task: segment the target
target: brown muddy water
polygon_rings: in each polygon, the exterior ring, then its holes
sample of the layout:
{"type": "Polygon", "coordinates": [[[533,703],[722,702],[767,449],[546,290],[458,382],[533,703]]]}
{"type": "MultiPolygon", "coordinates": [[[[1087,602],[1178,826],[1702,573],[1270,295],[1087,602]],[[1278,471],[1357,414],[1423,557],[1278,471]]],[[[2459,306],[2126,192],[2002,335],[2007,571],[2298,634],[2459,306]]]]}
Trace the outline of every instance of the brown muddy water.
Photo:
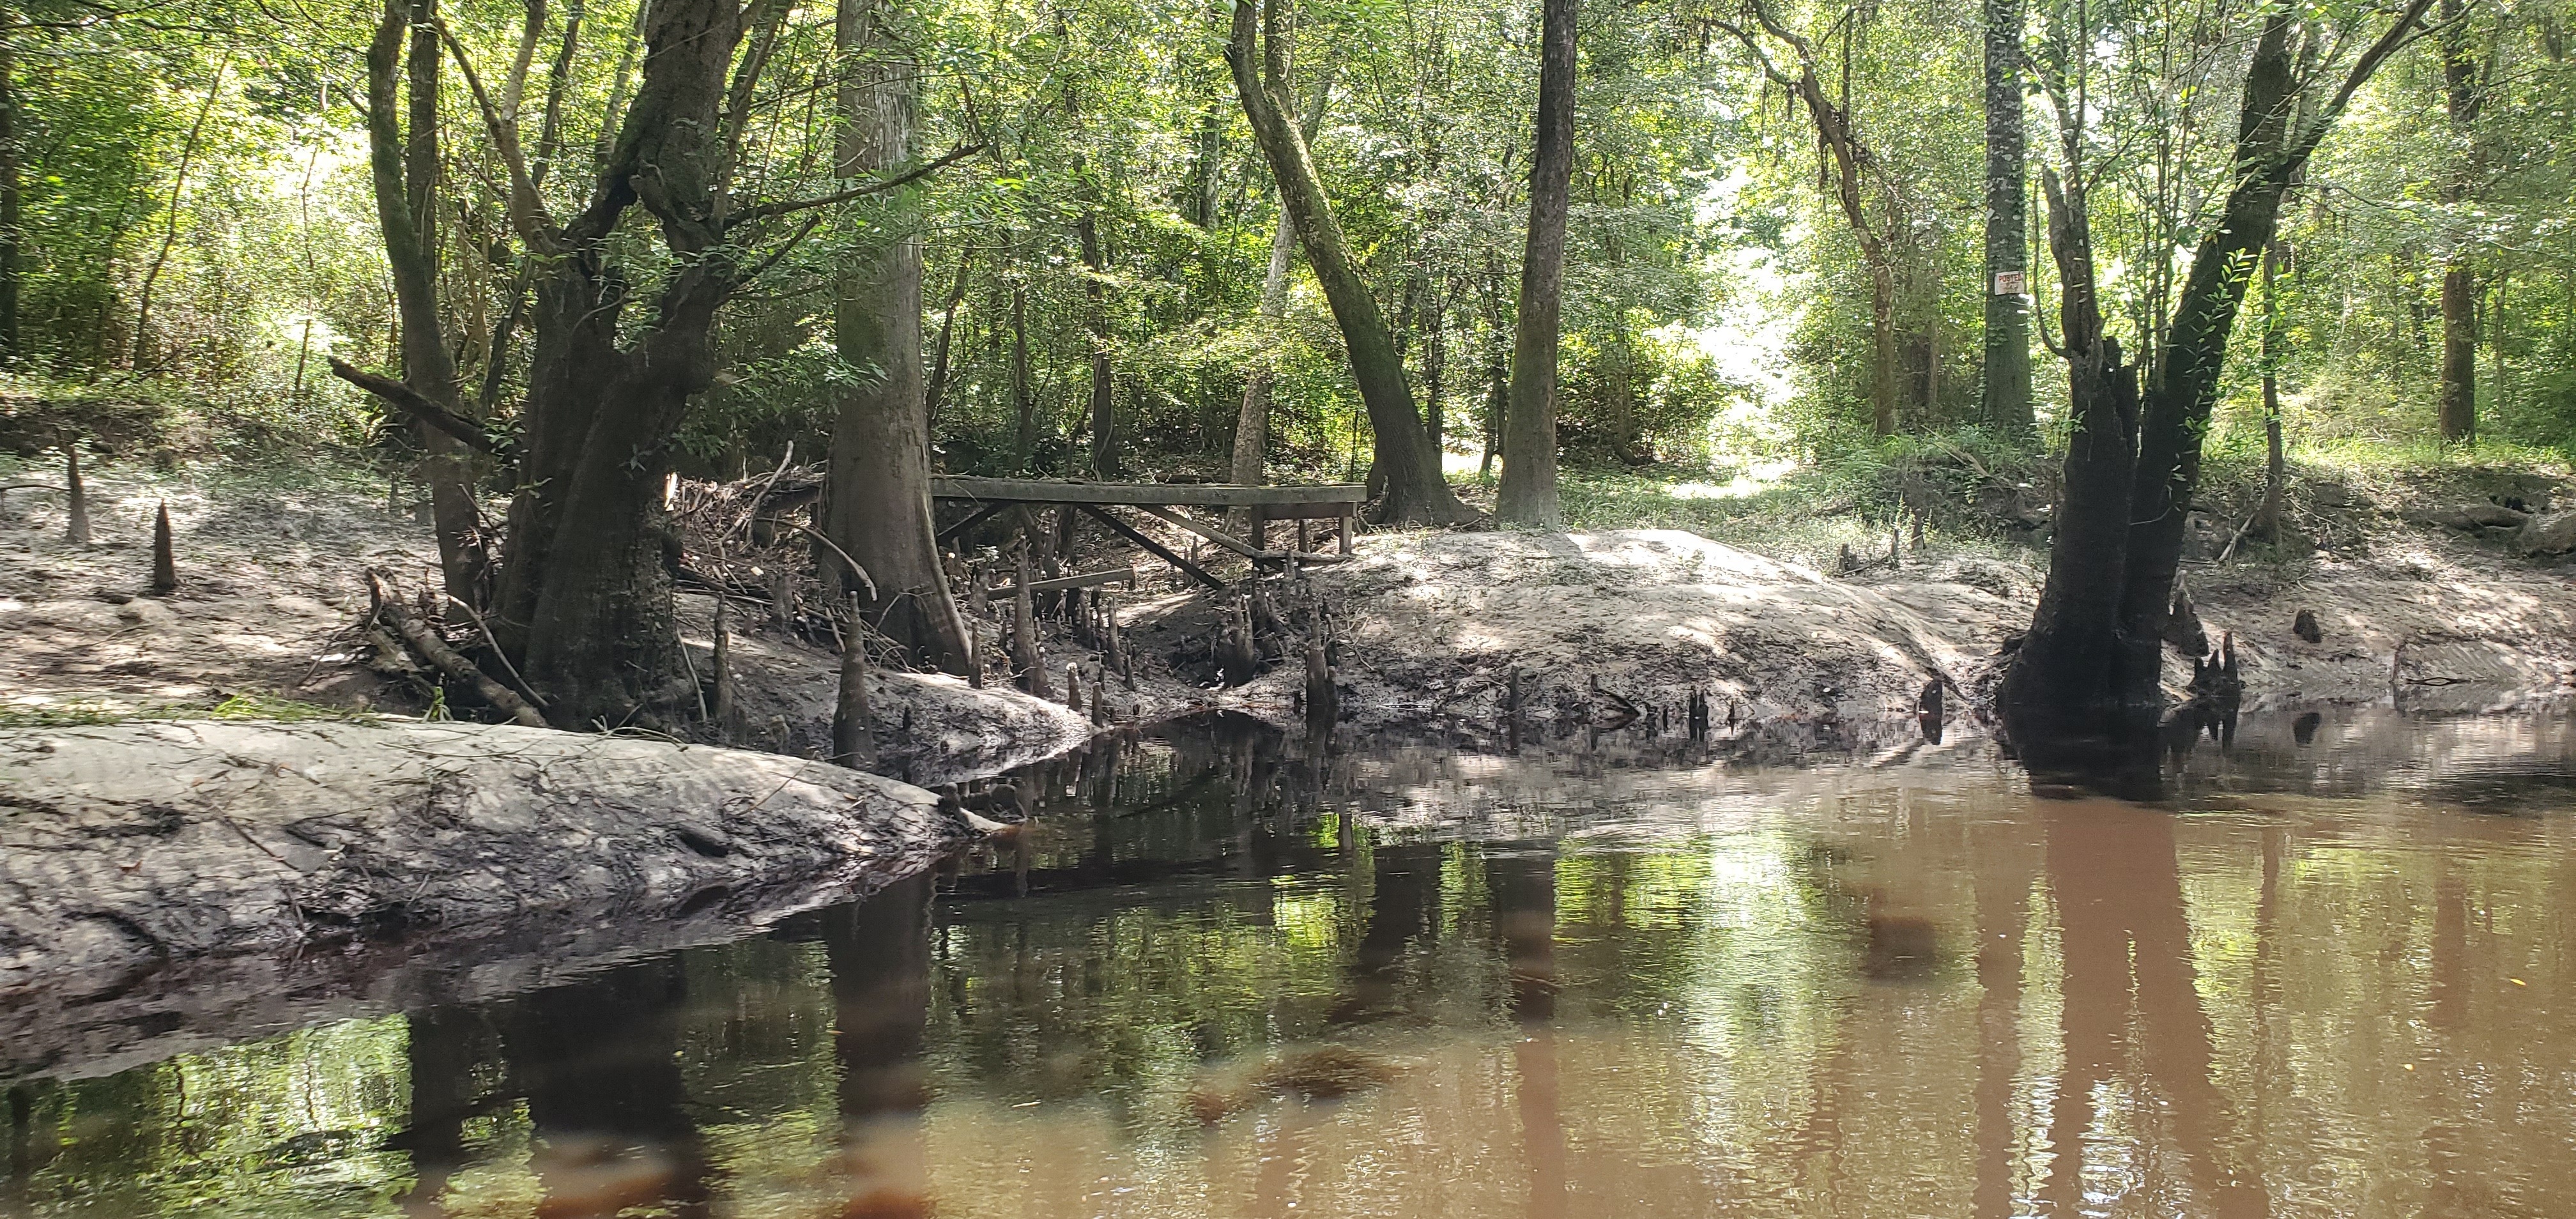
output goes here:
{"type": "Polygon", "coordinates": [[[1468,756],[1431,744],[1349,743],[1325,755],[1240,721],[1177,725],[1023,776],[1017,792],[1043,815],[1021,834],[858,904],[798,916],[752,939],[636,959],[545,991],[329,1023],[99,1074],[70,1068],[11,1084],[0,1215],[913,1216],[2072,1216],[2567,1216],[2576,1206],[2576,732],[2558,720],[2413,721],[2361,710],[2240,727],[2231,744],[2176,742],[2161,804],[2033,798],[2026,777],[1983,744],[1900,748],[1824,766],[1768,767],[1646,742],[1468,756]]]}

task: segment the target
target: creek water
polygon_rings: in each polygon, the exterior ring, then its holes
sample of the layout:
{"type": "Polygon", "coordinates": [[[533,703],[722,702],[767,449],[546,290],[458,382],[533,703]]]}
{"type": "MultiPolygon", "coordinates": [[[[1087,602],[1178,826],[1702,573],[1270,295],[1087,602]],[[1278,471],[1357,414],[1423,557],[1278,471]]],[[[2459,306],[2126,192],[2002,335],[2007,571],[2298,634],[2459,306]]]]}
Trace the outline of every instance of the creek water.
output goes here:
{"type": "Polygon", "coordinates": [[[859,903],[797,916],[753,938],[631,960],[531,994],[332,1022],[85,1078],[76,1070],[11,1085],[0,1215],[1076,1216],[2361,1216],[2576,1215],[2576,727],[2556,719],[2417,720],[2346,710],[2170,741],[2162,802],[2045,798],[1988,744],[1906,745],[1798,767],[1731,761],[1671,740],[1567,741],[1507,757],[1380,740],[1319,749],[1240,720],[1177,723],[1018,776],[1003,796],[1040,814],[1021,832],[859,903]]]}

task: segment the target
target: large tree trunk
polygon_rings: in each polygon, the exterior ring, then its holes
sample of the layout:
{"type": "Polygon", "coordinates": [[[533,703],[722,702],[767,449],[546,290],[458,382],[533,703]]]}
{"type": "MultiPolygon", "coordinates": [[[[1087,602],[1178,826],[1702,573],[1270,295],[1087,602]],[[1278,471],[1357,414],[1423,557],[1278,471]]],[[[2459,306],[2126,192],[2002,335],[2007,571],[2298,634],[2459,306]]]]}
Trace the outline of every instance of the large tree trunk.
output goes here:
{"type": "Polygon", "coordinates": [[[2149,384],[2141,393],[2116,344],[2103,335],[2082,183],[2080,129],[2060,132],[2071,173],[2063,183],[2049,173],[2051,247],[2057,258],[2075,428],[2067,458],[2049,573],[2034,620],[1999,694],[2006,723],[2024,749],[2057,752],[2071,743],[2134,740],[2138,715],[2161,706],[2161,647],[2206,428],[2230,332],[2250,278],[2242,270],[2271,242],[2281,198],[2354,91],[2402,42],[2432,0],[2416,0],[2356,62],[2339,90],[2312,121],[2304,118],[2289,44],[2293,10],[2269,10],[2247,71],[2229,193],[2217,222],[2196,249],[2149,384]],[[2135,460],[2124,458],[2133,433],[2135,460]]]}
{"type": "Polygon", "coordinates": [[[660,501],[672,441],[692,396],[713,383],[717,362],[711,336],[718,310],[744,280],[721,208],[729,165],[724,85],[748,15],[729,0],[660,0],[646,17],[644,75],[586,210],[561,226],[544,216],[531,191],[514,190],[514,223],[546,259],[536,289],[535,336],[520,442],[521,491],[514,499],[493,624],[530,685],[549,698],[548,719],[567,728],[658,721],[696,702],[676,628],[668,566],[677,546],[660,501]],[[638,324],[624,325],[627,275],[612,264],[608,237],[626,207],[640,205],[652,214],[677,264],[638,324]]]}
{"type": "MultiPolygon", "coordinates": [[[[2250,278],[2244,272],[2272,240],[2281,201],[2304,157],[2292,153],[2292,118],[2300,108],[2290,43],[2291,15],[2284,11],[2268,17],[2247,72],[2231,190],[2216,225],[2199,241],[2158,356],[2154,379],[2142,392],[2139,459],[2131,490],[2127,585],[2123,592],[2122,627],[2132,638],[2162,638],[2201,462],[2201,450],[2228,342],[2250,278]]],[[[2159,699],[2155,673],[2131,674],[2131,697],[2144,703],[2159,699]]]]}
{"type": "Polygon", "coordinates": [[[1301,133],[1286,117],[1285,48],[1276,28],[1281,18],[1275,0],[1259,0],[1267,34],[1255,39],[1255,0],[1236,0],[1226,55],[1251,127],[1270,165],[1284,204],[1345,341],[1354,378],[1366,406],[1375,438],[1377,463],[1387,476],[1387,493],[1379,517],[1388,522],[1438,525],[1460,523],[1474,516],[1449,488],[1423,430],[1399,352],[1331,210],[1301,133]]]}
{"type": "MultiPolygon", "coordinates": [[[[2438,421],[2440,440],[2447,446],[2474,442],[2476,417],[2474,392],[2478,291],[2464,240],[2454,236],[2444,269],[2440,293],[2442,348],[2439,370],[2438,421]]],[[[2461,0],[2441,0],[2443,72],[2446,114],[2454,141],[2464,148],[2444,177],[2443,200],[2454,208],[2469,201],[2478,167],[2474,128],[2479,105],[2476,56],[2471,46],[2461,0]]]]}
{"type": "MultiPolygon", "coordinates": [[[[462,415],[457,371],[443,333],[439,294],[440,246],[436,227],[441,87],[440,48],[430,0],[388,0],[368,55],[368,113],[371,177],[395,292],[405,386],[445,411],[462,415]],[[407,78],[407,133],[398,127],[397,57],[407,78]]],[[[429,487],[444,584],[448,594],[469,605],[483,605],[486,556],[481,541],[472,470],[463,445],[446,432],[415,418],[410,431],[427,456],[421,472],[429,487]]]]}
{"type": "Polygon", "coordinates": [[[2061,183],[2053,171],[2045,174],[2050,242],[2061,276],[2061,321],[2069,370],[2071,426],[2051,547],[2051,568],[2032,622],[1999,694],[2008,726],[2016,737],[2109,735],[2119,729],[2140,670],[2151,684],[2161,660],[2156,636],[2137,639],[2122,630],[2118,613],[2124,584],[2139,411],[2137,373],[2126,361],[2118,342],[2104,333],[2089,237],[2087,194],[2080,177],[2061,183]]]}
{"type": "MultiPolygon", "coordinates": [[[[1229,479],[1239,485],[1261,485],[1264,481],[1274,366],[1266,360],[1255,367],[1247,377],[1231,447],[1229,479]]],[[[1259,306],[1259,317],[1264,327],[1275,329],[1284,317],[1289,278],[1293,270],[1297,241],[1295,231],[1283,201],[1277,220],[1259,306]]],[[[1319,126],[1330,96],[1332,73],[1328,63],[1318,74],[1308,109],[1301,119],[1301,130],[1309,140],[1319,126]]],[[[1229,517],[1238,533],[1249,533],[1252,527],[1251,509],[1236,509],[1229,517]]]]}
{"type": "MultiPolygon", "coordinates": [[[[563,727],[656,720],[695,699],[677,633],[668,563],[678,544],[661,504],[669,441],[692,395],[712,382],[715,362],[709,337],[718,303],[699,292],[665,291],[659,325],[630,350],[616,344],[623,291],[595,248],[569,254],[540,281],[521,463],[522,491],[514,498],[493,623],[507,645],[522,653],[521,671],[534,689],[549,696],[548,719],[563,727]]],[[[730,276],[714,254],[705,271],[730,276]]]]}
{"type": "Polygon", "coordinates": [[[2031,394],[2029,301],[2026,282],[2016,286],[2005,278],[2025,279],[2028,268],[2026,200],[2026,150],[2022,58],[2024,16],[2022,0],[1985,0],[1984,71],[1986,135],[1986,197],[1984,317],[1981,418],[1987,426],[2020,437],[2036,431],[2031,394]]]}
{"type": "MultiPolygon", "coordinates": [[[[870,622],[914,658],[963,674],[969,653],[966,634],[938,554],[930,495],[929,436],[923,381],[921,319],[922,246],[918,235],[904,232],[846,269],[834,297],[834,339],[845,364],[883,369],[882,379],[844,388],[834,429],[823,531],[867,571],[873,594],[851,578],[829,546],[816,548],[817,565],[832,574],[834,596],[861,595],[870,622]]],[[[837,147],[840,177],[851,178],[901,165],[910,157],[919,69],[900,50],[906,41],[888,30],[897,13],[887,0],[840,0],[835,41],[844,63],[839,102],[844,120],[837,147]]]]}
{"type": "Polygon", "coordinates": [[[1559,499],[1556,426],[1561,328],[1561,294],[1573,148],[1577,0],[1543,0],[1541,56],[1530,208],[1514,340],[1504,464],[1495,510],[1499,520],[1549,529],[1563,528],[1563,514],[1559,499]]]}

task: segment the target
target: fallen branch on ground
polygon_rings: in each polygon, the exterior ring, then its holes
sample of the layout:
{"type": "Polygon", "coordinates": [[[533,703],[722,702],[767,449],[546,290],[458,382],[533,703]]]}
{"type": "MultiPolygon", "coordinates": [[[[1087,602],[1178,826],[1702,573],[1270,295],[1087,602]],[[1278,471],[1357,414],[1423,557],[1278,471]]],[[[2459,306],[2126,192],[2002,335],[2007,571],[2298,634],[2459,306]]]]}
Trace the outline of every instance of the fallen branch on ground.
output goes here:
{"type": "Polygon", "coordinates": [[[537,709],[444,642],[436,633],[410,616],[398,597],[391,592],[380,573],[370,571],[366,578],[376,617],[388,623],[413,652],[446,676],[465,682],[487,703],[509,714],[514,722],[533,728],[551,727],[537,709]]]}

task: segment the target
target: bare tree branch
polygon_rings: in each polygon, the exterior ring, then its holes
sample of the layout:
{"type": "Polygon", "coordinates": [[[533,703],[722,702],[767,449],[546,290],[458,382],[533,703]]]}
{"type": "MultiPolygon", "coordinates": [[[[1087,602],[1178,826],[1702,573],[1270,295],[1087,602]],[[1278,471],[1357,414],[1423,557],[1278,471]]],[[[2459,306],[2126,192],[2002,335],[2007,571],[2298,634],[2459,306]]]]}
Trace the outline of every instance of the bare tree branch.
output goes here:
{"type": "Polygon", "coordinates": [[[738,227],[762,220],[847,202],[899,188],[983,151],[985,146],[979,144],[960,147],[909,171],[829,195],[804,200],[775,202],[747,209],[728,220],[728,228],[738,227]]]}
{"type": "Polygon", "coordinates": [[[342,379],[449,435],[476,451],[489,455],[499,455],[499,446],[481,426],[453,413],[400,381],[358,368],[335,356],[329,356],[328,362],[332,372],[342,379]]]}
{"type": "Polygon", "coordinates": [[[2314,114],[2305,130],[2296,133],[2287,151],[2285,171],[2302,164],[2333,127],[2353,96],[2385,60],[2418,38],[2432,34],[2440,27],[2422,26],[2422,18],[2433,0],[2413,0],[2392,24],[2357,60],[2334,95],[2314,114]]]}
{"type": "Polygon", "coordinates": [[[546,253],[556,253],[555,228],[531,177],[517,140],[515,122],[502,114],[485,89],[471,63],[468,54],[442,20],[432,24],[449,49],[476,102],[510,179],[506,210],[521,237],[531,248],[546,253]]]}

